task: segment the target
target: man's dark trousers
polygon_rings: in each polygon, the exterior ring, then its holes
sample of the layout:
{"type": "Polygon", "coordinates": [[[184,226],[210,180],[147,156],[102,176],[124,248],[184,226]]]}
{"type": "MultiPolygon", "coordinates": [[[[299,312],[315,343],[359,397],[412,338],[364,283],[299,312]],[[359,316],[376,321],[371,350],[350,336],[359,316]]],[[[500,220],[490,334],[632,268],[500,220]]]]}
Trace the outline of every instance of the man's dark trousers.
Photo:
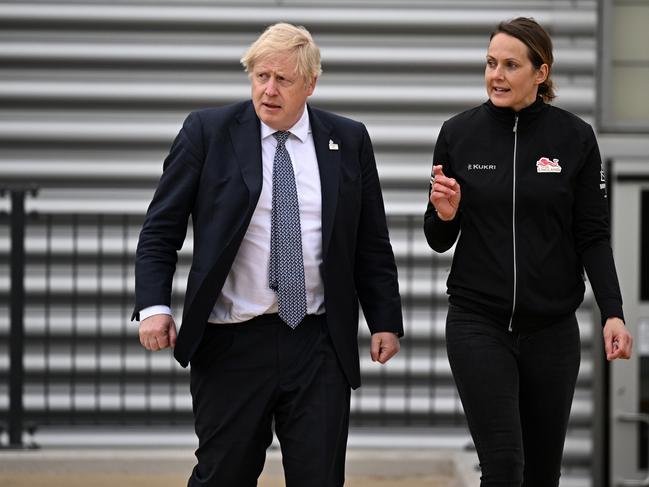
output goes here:
{"type": "Polygon", "coordinates": [[[275,314],[261,316],[247,322],[231,325],[207,324],[204,338],[191,363],[191,384],[196,432],[199,439],[199,447],[196,453],[198,462],[189,481],[189,487],[255,487],[264,465],[266,448],[272,443],[272,422],[280,442],[287,487],[336,487],[344,484],[344,467],[349,415],[350,387],[339,364],[328,333],[324,315],[307,316],[294,331],[275,314]]]}

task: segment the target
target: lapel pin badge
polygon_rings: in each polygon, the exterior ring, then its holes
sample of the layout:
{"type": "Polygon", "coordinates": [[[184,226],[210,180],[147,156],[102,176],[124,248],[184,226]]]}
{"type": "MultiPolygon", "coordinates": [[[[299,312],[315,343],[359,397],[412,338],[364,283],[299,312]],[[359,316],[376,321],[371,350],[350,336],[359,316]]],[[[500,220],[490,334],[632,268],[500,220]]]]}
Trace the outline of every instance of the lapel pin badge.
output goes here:
{"type": "Polygon", "coordinates": [[[333,140],[330,139],[329,142],[329,150],[339,150],[339,148],[338,144],[334,143],[333,140]]]}

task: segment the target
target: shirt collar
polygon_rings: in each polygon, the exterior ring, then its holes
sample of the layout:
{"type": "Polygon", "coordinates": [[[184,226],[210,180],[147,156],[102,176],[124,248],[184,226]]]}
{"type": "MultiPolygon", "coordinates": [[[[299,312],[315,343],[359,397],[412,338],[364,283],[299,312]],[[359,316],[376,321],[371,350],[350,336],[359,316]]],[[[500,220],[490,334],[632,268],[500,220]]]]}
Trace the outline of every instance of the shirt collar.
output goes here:
{"type": "MultiPolygon", "coordinates": [[[[288,130],[291,134],[299,139],[303,144],[307,139],[308,135],[311,131],[310,122],[307,106],[305,105],[303,113],[299,120],[288,130]]],[[[261,124],[261,135],[262,141],[268,137],[273,135],[277,130],[270,127],[260,120],[261,124]]]]}

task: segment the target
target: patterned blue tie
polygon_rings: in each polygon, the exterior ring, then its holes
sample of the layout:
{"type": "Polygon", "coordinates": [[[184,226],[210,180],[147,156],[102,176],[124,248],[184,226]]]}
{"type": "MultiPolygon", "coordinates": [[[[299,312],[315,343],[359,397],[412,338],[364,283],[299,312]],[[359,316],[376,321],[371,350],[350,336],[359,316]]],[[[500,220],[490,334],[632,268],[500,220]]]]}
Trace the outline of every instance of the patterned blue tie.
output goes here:
{"type": "Polygon", "coordinates": [[[306,314],[306,297],[299,206],[294,172],[289,153],[284,145],[290,133],[285,131],[279,131],[272,134],[277,140],[277,146],[274,158],[272,184],[271,237],[269,273],[269,287],[275,291],[277,295],[279,317],[294,329],[302,320],[306,314]]]}

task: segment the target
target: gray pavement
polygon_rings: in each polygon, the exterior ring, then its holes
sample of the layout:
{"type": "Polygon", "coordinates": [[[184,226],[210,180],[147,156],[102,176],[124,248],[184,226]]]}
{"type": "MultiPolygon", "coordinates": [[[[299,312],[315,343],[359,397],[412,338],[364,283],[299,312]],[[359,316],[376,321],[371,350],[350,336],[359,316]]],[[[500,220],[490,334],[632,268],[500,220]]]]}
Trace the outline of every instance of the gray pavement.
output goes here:
{"type": "MultiPolygon", "coordinates": [[[[13,451],[0,451],[0,484],[4,487],[75,487],[79,486],[108,487],[160,487],[183,486],[193,465],[193,449],[151,448],[74,449],[68,448],[50,448],[37,450],[13,451]]],[[[447,449],[390,450],[382,449],[352,449],[348,451],[346,486],[353,487],[469,487],[479,485],[479,474],[475,471],[476,459],[474,453],[447,449]]],[[[281,460],[280,452],[272,449],[268,454],[266,465],[258,487],[283,487],[281,460]]]]}

